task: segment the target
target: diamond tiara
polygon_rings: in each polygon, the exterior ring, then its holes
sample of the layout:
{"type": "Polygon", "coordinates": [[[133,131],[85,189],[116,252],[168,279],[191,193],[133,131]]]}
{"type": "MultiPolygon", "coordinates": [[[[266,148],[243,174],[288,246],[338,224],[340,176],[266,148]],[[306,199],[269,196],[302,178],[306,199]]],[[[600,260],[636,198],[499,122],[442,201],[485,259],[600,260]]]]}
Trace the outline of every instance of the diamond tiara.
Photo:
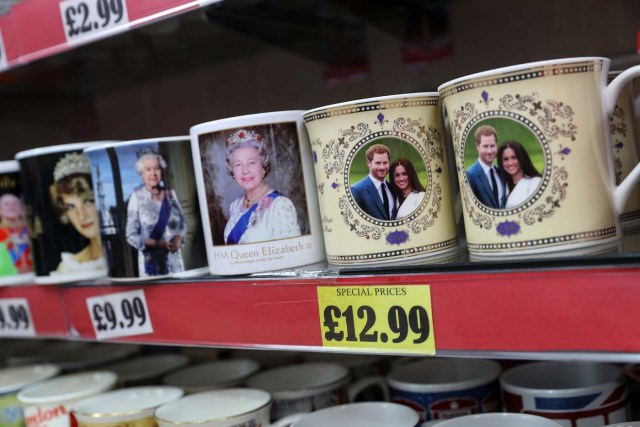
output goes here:
{"type": "Polygon", "coordinates": [[[240,130],[233,133],[226,141],[226,145],[228,146],[236,144],[249,142],[254,141],[259,142],[257,143],[262,143],[264,137],[257,132],[244,130],[240,130]]]}
{"type": "Polygon", "coordinates": [[[136,151],[136,154],[138,158],[149,155],[153,155],[158,156],[159,152],[157,148],[149,146],[148,146],[141,148],[136,151]]]}
{"type": "Polygon", "coordinates": [[[67,153],[64,157],[59,160],[56,165],[53,174],[55,182],[63,178],[76,173],[90,174],[91,172],[89,161],[87,157],[80,153],[67,153]]]}

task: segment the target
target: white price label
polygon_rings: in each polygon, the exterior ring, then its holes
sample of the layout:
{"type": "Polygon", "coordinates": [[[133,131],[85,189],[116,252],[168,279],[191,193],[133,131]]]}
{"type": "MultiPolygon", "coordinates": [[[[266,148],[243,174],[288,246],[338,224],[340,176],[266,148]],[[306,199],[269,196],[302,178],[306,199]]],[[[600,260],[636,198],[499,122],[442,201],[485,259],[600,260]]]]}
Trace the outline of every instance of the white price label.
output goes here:
{"type": "Polygon", "coordinates": [[[8,67],[8,61],[7,61],[5,48],[1,30],[0,31],[0,72],[8,67]]]}
{"type": "Polygon", "coordinates": [[[143,289],[88,298],[87,303],[89,312],[93,325],[97,340],[112,338],[153,333],[153,329],[143,289]]]}
{"type": "Polygon", "coordinates": [[[8,299],[0,299],[0,337],[28,337],[36,335],[29,307],[28,301],[23,298],[12,298],[8,299]]]}
{"type": "Polygon", "coordinates": [[[126,0],[65,0],[59,3],[62,22],[67,41],[67,43],[72,44],[80,42],[84,42],[91,38],[97,37],[112,29],[119,27],[123,29],[128,28],[128,17],[126,4],[126,0]]]}

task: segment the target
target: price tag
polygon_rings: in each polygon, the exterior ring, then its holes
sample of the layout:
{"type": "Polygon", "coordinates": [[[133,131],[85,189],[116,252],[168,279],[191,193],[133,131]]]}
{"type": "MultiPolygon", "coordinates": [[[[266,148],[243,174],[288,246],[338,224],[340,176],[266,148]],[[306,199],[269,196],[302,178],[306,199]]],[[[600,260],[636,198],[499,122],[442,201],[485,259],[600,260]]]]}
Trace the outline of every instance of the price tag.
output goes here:
{"type": "Polygon", "coordinates": [[[144,334],[153,333],[153,329],[150,318],[145,296],[143,290],[131,291],[93,297],[87,299],[88,310],[92,320],[96,338],[97,340],[112,338],[144,334]]]}
{"type": "Polygon", "coordinates": [[[117,27],[128,28],[128,14],[125,0],[65,0],[59,3],[62,22],[68,44],[72,44],[80,42],[86,42],[88,38],[93,38],[106,31],[117,27]]]}
{"type": "Polygon", "coordinates": [[[8,67],[8,63],[5,50],[4,43],[2,36],[2,32],[0,28],[0,71],[4,70],[8,67]]]}
{"type": "Polygon", "coordinates": [[[403,285],[399,286],[319,286],[317,289],[323,347],[384,350],[389,352],[398,351],[428,355],[435,355],[435,344],[431,308],[430,289],[428,285],[403,285]]]}
{"type": "Polygon", "coordinates": [[[0,337],[31,337],[36,335],[29,307],[28,301],[23,298],[14,298],[10,299],[0,299],[0,337]]]}

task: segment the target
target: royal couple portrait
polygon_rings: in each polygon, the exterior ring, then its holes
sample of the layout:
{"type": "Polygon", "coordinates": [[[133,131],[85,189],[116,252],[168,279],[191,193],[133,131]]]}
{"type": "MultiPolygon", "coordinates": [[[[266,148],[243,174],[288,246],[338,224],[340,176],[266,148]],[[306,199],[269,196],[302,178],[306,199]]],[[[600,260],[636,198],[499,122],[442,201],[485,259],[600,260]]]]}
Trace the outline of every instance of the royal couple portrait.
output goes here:
{"type": "Polygon", "coordinates": [[[475,196],[479,202],[488,207],[496,209],[510,209],[526,201],[537,189],[541,180],[541,175],[533,164],[529,154],[520,142],[511,140],[500,143],[496,129],[488,125],[482,125],[474,132],[474,141],[479,159],[466,170],[467,180],[475,196]]]}
{"type": "Polygon", "coordinates": [[[379,220],[394,220],[404,218],[413,212],[422,202],[425,196],[425,188],[419,181],[416,170],[411,162],[405,158],[398,158],[392,162],[389,148],[382,144],[374,144],[366,150],[365,156],[369,174],[351,186],[351,192],[356,204],[368,215],[379,220]]]}

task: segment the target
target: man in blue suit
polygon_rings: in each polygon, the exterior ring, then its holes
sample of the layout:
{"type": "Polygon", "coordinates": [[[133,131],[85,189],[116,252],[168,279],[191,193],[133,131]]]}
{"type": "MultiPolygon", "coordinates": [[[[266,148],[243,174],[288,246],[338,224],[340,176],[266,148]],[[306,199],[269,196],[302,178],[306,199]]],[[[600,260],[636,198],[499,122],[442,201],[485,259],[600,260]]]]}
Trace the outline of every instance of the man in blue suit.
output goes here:
{"type": "Polygon", "coordinates": [[[497,148],[498,138],[496,130],[492,127],[488,125],[483,125],[478,128],[473,136],[478,154],[478,159],[467,171],[467,180],[475,196],[481,203],[490,208],[499,209],[504,207],[506,196],[505,185],[494,163],[497,153],[497,148]]]}
{"type": "Polygon", "coordinates": [[[352,195],[359,207],[369,216],[382,220],[390,220],[394,219],[395,213],[395,198],[389,186],[391,184],[386,180],[386,176],[389,171],[390,165],[390,154],[389,150],[385,145],[379,144],[373,144],[365,153],[369,173],[366,177],[354,184],[351,188],[352,195]]]}

